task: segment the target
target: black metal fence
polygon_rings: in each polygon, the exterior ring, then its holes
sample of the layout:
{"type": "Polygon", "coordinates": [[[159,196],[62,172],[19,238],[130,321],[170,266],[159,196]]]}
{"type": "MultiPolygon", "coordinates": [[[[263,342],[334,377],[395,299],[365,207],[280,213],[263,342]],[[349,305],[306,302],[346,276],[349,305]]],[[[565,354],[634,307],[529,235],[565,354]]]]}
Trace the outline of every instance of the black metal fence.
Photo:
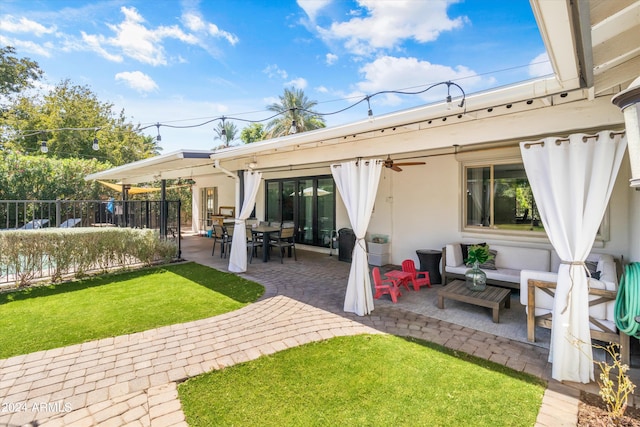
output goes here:
{"type": "Polygon", "coordinates": [[[181,229],[180,219],[181,204],[180,200],[172,201],[163,201],[115,200],[0,200],[0,230],[15,229],[34,229],[50,227],[60,227],[64,228],[79,227],[123,227],[157,229],[161,238],[166,239],[177,239],[179,258],[181,254],[179,237],[181,229]]]}

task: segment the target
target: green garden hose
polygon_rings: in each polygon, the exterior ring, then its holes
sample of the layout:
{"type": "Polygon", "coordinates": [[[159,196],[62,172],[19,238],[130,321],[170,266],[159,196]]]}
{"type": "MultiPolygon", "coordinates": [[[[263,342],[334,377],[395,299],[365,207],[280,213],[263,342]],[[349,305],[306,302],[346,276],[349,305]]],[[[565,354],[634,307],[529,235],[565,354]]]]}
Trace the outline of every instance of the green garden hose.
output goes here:
{"type": "Polygon", "coordinates": [[[625,272],[620,282],[615,304],[615,322],[618,329],[628,335],[640,338],[640,323],[636,322],[635,318],[640,315],[640,263],[635,262],[627,265],[625,272]]]}

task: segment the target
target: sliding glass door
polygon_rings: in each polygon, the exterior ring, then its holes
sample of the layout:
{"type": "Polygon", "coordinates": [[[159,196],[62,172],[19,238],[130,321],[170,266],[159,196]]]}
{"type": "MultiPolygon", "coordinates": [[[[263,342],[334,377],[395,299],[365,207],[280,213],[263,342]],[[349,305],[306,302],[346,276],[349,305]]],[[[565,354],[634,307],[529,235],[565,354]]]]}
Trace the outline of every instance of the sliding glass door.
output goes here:
{"type": "Polygon", "coordinates": [[[332,176],[321,176],[317,177],[304,177],[266,181],[266,220],[285,223],[293,223],[296,230],[296,242],[309,245],[328,247],[331,240],[331,233],[335,228],[335,186],[332,176]]]}

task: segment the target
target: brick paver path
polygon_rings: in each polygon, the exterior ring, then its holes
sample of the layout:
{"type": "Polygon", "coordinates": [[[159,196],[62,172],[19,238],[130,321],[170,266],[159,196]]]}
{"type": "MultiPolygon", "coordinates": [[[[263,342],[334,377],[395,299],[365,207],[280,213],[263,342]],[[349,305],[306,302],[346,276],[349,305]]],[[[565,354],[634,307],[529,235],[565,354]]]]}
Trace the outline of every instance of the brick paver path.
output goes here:
{"type": "MultiPolygon", "coordinates": [[[[37,425],[42,426],[186,426],[177,393],[177,382],[208,371],[250,360],[294,346],[338,336],[366,333],[388,333],[419,338],[472,354],[548,380],[550,372],[547,349],[510,340],[402,310],[401,304],[377,307],[371,316],[360,317],[343,312],[342,307],[349,265],[325,254],[299,252],[298,261],[286,258],[284,263],[254,261],[243,276],[266,286],[265,295],[257,302],[234,312],[192,322],[159,328],[143,332],[9,358],[0,361],[0,426],[37,425]]],[[[575,425],[577,410],[577,390],[556,383],[547,390],[537,425],[575,425]]],[[[183,239],[183,258],[225,270],[228,260],[210,256],[212,240],[193,236],[183,239]]]]}

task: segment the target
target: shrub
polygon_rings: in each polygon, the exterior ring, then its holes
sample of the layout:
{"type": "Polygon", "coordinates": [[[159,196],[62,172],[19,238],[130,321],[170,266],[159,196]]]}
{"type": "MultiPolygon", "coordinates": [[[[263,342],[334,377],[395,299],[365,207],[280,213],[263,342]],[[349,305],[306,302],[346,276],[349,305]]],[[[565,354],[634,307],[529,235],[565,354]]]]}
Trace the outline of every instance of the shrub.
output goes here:
{"type": "Polygon", "coordinates": [[[52,229],[37,230],[13,230],[0,232],[0,274],[12,276],[19,287],[31,284],[36,278],[50,276],[53,281],[59,281],[66,275],[73,274],[77,277],[81,277],[92,271],[102,271],[139,263],[150,265],[156,262],[168,262],[177,255],[177,247],[173,242],[161,240],[156,231],[148,229],[114,228],[94,229],[90,228],[74,229],[52,229]]]}

